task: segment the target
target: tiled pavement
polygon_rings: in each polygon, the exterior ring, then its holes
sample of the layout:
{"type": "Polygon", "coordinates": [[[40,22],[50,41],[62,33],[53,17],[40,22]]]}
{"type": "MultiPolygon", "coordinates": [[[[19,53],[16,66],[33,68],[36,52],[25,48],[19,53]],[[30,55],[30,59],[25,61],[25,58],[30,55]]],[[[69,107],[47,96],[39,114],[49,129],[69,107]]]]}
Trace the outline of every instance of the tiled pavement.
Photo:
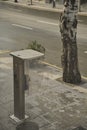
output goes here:
{"type": "MultiPolygon", "coordinates": [[[[86,82],[79,85],[72,85],[63,83],[61,80],[56,80],[57,78],[61,78],[62,74],[62,72],[56,68],[47,65],[40,62],[40,63],[33,64],[32,67],[30,64],[30,82],[29,91],[26,91],[25,97],[25,102],[26,114],[30,117],[26,120],[36,122],[39,126],[39,130],[70,130],[75,127],[80,125],[87,129],[87,84],[86,82]]],[[[0,57],[0,130],[16,130],[16,128],[17,124],[13,121],[10,119],[10,115],[12,115],[14,110],[13,109],[13,80],[12,61],[12,57],[8,56],[3,56],[5,57],[0,57]]]]}
{"type": "MultiPolygon", "coordinates": [[[[39,125],[39,129],[42,130],[70,130],[80,125],[87,129],[87,82],[86,80],[82,82],[82,83],[78,85],[74,85],[66,84],[65,83],[61,81],[62,74],[61,70],[51,66],[44,64],[39,63],[32,66],[30,66],[30,84],[29,91],[26,91],[25,98],[26,96],[25,102],[26,114],[30,117],[26,120],[35,122],[39,125]]],[[[0,130],[16,130],[17,123],[16,123],[10,119],[10,114],[11,116],[14,112],[13,103],[14,105],[13,96],[13,78],[12,57],[5,55],[4,57],[0,56],[0,130]]],[[[4,51],[0,51],[1,55],[4,51]]]]}

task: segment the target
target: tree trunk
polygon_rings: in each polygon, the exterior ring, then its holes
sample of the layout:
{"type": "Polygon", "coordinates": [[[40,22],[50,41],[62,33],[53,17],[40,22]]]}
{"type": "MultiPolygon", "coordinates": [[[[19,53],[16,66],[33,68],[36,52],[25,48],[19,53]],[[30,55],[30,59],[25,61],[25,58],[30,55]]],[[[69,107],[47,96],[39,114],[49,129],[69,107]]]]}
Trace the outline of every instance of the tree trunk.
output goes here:
{"type": "Polygon", "coordinates": [[[81,81],[81,77],[78,67],[78,61],[77,46],[76,33],[77,35],[77,20],[78,4],[78,0],[65,0],[64,5],[64,10],[60,17],[60,27],[61,37],[63,45],[63,49],[61,59],[63,70],[63,81],[70,83],[80,83],[81,81]]]}

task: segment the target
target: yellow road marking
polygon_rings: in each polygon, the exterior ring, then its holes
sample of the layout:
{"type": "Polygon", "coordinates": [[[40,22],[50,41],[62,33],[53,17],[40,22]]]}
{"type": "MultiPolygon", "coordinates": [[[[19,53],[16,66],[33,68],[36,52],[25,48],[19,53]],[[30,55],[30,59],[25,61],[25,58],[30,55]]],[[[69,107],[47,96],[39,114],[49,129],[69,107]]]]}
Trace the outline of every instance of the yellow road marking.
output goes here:
{"type": "Polygon", "coordinates": [[[87,77],[81,76],[83,79],[87,80],[87,77]]]}
{"type": "Polygon", "coordinates": [[[0,50],[0,54],[4,54],[10,52],[10,50],[0,50]]]}
{"type": "MultiPolygon", "coordinates": [[[[44,61],[41,61],[41,63],[48,65],[57,69],[60,69],[62,72],[62,68],[57,66],[44,61]]],[[[83,76],[80,76],[84,79],[87,80],[87,77],[83,76]]]]}
{"type": "Polygon", "coordinates": [[[41,63],[48,65],[57,69],[63,70],[62,69],[62,68],[57,66],[44,61],[41,61],[41,63]]]}

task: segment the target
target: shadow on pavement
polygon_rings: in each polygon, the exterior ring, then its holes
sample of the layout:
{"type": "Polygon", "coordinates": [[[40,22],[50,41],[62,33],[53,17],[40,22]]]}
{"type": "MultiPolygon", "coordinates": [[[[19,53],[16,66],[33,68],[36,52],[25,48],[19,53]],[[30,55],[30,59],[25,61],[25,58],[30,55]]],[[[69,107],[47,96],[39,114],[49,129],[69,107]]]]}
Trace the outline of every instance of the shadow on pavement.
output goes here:
{"type": "Polygon", "coordinates": [[[16,130],[39,130],[39,126],[35,123],[30,121],[28,122],[29,121],[25,122],[24,122],[20,124],[16,127],[16,130]]]}

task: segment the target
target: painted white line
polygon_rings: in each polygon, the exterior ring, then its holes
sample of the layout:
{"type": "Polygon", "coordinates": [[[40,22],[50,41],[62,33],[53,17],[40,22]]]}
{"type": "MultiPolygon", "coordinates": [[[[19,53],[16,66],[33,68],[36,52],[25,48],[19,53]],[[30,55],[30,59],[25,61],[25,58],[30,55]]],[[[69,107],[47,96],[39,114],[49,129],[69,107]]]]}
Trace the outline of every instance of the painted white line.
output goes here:
{"type": "Polygon", "coordinates": [[[12,24],[12,26],[14,26],[26,29],[31,30],[32,30],[34,29],[30,27],[17,24],[12,24]]]}
{"type": "Polygon", "coordinates": [[[20,9],[15,8],[14,10],[12,7],[13,12],[14,11],[22,12],[22,10],[20,9]]]}
{"type": "Polygon", "coordinates": [[[85,51],[83,52],[87,54],[87,51],[85,51]]]}
{"type": "Polygon", "coordinates": [[[58,26],[59,24],[54,23],[50,22],[42,21],[38,20],[36,21],[42,23],[46,24],[58,26]]]}

